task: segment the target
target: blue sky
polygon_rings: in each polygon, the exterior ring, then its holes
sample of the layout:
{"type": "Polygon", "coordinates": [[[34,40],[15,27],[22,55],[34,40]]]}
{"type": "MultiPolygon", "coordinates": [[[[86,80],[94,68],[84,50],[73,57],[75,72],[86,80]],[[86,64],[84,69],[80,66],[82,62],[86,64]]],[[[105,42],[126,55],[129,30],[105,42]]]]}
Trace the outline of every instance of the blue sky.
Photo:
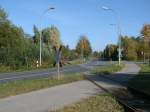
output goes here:
{"type": "Polygon", "coordinates": [[[60,30],[61,35],[61,39],[64,44],[69,44],[70,48],[74,48],[81,34],[82,35],[86,35],[90,41],[93,49],[99,51],[104,49],[107,44],[117,44],[117,27],[109,24],[116,24],[117,20],[114,14],[109,11],[105,11],[101,9],[101,6],[105,6],[109,7],[113,9],[117,12],[120,17],[120,20],[122,32],[120,32],[124,35],[134,36],[138,36],[143,25],[143,24],[150,23],[150,13],[149,15],[150,7],[150,0],[0,0],[0,6],[4,8],[9,15],[9,19],[15,24],[22,27],[26,33],[33,35],[33,27],[34,23],[38,28],[44,28],[49,26],[54,25],[60,30]],[[50,6],[56,7],[56,9],[46,14],[40,19],[42,12],[50,6]]]}

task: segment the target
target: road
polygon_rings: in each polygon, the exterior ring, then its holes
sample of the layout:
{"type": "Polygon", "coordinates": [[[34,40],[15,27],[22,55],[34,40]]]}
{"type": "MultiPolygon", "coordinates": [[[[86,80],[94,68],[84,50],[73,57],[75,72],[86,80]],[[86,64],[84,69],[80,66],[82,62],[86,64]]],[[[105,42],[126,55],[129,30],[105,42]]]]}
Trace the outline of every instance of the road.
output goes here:
{"type": "MultiPolygon", "coordinates": [[[[17,80],[30,79],[36,78],[47,77],[52,76],[57,74],[57,69],[55,68],[50,68],[52,69],[37,70],[29,71],[21,72],[5,73],[0,73],[0,83],[3,83],[17,80]]],[[[83,72],[91,70],[94,66],[103,66],[108,64],[110,62],[94,61],[90,61],[84,64],[73,65],[67,66],[62,67],[60,70],[62,74],[74,73],[83,72]]]]}

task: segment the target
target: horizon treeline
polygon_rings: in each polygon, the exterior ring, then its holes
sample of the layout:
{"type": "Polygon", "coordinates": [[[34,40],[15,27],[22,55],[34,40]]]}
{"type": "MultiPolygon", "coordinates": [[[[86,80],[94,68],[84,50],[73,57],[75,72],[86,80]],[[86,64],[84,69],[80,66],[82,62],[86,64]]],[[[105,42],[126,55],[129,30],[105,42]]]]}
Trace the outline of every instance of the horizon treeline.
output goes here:
{"type": "MultiPolygon", "coordinates": [[[[125,60],[142,60],[149,59],[150,57],[150,24],[145,24],[141,30],[140,34],[141,35],[137,37],[131,36],[133,37],[125,36],[121,36],[121,43],[122,55],[122,59],[125,60]]],[[[118,45],[110,44],[108,44],[105,48],[102,54],[102,57],[106,59],[107,60],[118,60],[118,45]]]]}

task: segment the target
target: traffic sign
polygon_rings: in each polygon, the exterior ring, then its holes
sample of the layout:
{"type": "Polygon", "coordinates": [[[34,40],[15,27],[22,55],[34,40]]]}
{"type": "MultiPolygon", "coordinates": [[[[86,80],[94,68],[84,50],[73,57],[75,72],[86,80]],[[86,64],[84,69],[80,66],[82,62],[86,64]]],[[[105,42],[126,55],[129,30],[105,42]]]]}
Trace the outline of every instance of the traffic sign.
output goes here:
{"type": "Polygon", "coordinates": [[[58,47],[60,48],[58,49],[54,46],[53,48],[55,52],[55,61],[53,65],[56,66],[57,64],[57,74],[59,80],[60,78],[60,67],[62,67],[61,58],[61,56],[62,46],[58,47]]]}

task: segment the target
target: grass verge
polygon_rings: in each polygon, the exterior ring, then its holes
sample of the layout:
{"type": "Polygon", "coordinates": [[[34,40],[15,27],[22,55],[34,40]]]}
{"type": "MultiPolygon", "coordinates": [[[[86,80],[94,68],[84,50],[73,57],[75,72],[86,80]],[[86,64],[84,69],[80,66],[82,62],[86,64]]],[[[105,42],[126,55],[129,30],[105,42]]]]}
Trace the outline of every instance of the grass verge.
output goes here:
{"type": "Polygon", "coordinates": [[[124,66],[123,64],[120,65],[116,64],[112,64],[112,65],[101,67],[99,67],[92,71],[92,73],[100,75],[98,74],[110,74],[118,71],[122,69],[124,66]]]}
{"type": "Polygon", "coordinates": [[[108,94],[103,94],[105,95],[99,95],[91,97],[87,99],[85,99],[79,102],[63,108],[63,109],[58,110],[55,112],[124,112],[124,111],[123,107],[119,105],[119,104],[115,99],[114,97],[108,94]]]}
{"type": "Polygon", "coordinates": [[[80,74],[66,74],[68,75],[64,75],[63,78],[59,79],[59,81],[56,77],[46,78],[37,79],[27,80],[23,80],[12,82],[1,84],[0,85],[0,98],[6,97],[9,96],[17,95],[18,94],[30,92],[35,90],[39,90],[39,89],[51,87],[57,85],[68,83],[75,81],[83,80],[84,78],[84,76],[80,74]]]}
{"type": "Polygon", "coordinates": [[[15,72],[30,71],[34,70],[45,69],[52,68],[52,66],[48,66],[44,65],[40,67],[36,68],[38,67],[34,66],[30,67],[22,66],[18,68],[14,68],[16,69],[9,67],[11,66],[2,66],[1,64],[0,69],[0,73],[4,73],[15,72]]]}
{"type": "Polygon", "coordinates": [[[131,87],[144,92],[150,95],[150,85],[149,87],[150,83],[150,66],[149,66],[145,64],[142,64],[140,65],[141,69],[139,75],[136,76],[132,78],[129,82],[129,87],[131,87]]]}
{"type": "Polygon", "coordinates": [[[140,64],[141,70],[140,69],[140,74],[143,74],[150,73],[150,66],[147,64],[140,64]]]}
{"type": "MultiPolygon", "coordinates": [[[[53,64],[45,63],[43,63],[42,66],[37,68],[35,63],[35,65],[26,66],[22,66],[14,68],[13,68],[9,66],[0,65],[0,73],[3,73],[16,72],[29,71],[42,69],[46,69],[53,68],[53,64]]],[[[64,65],[66,66],[71,65],[69,64],[74,65],[75,65],[83,63],[84,62],[80,59],[74,59],[76,60],[69,61],[68,65],[64,65]]]]}
{"type": "Polygon", "coordinates": [[[78,64],[80,64],[84,62],[80,59],[76,59],[76,60],[69,61],[69,63],[73,65],[78,64]]]}

